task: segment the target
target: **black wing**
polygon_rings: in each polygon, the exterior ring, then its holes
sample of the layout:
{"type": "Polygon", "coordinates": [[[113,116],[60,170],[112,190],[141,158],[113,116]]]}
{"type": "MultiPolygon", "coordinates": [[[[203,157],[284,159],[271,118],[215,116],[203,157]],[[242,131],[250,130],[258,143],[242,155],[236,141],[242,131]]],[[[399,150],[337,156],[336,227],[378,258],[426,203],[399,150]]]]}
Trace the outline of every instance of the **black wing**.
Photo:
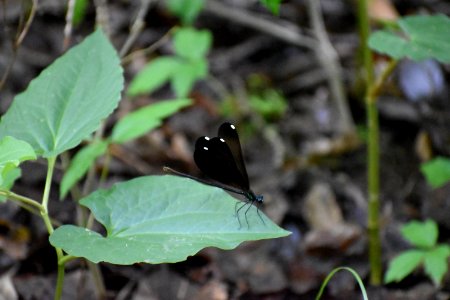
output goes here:
{"type": "Polygon", "coordinates": [[[217,137],[213,138],[201,137],[196,142],[194,154],[194,160],[201,171],[209,177],[223,184],[238,188],[239,189],[245,191],[249,190],[248,178],[243,176],[238,166],[234,156],[228,145],[223,138],[217,137]]]}
{"type": "Polygon", "coordinates": [[[249,181],[248,176],[243,158],[239,137],[235,126],[230,123],[226,122],[219,127],[218,134],[219,137],[224,139],[230,150],[234,159],[236,165],[241,174],[240,178],[241,177],[243,181],[242,183],[246,188],[246,190],[249,190],[249,181]]]}

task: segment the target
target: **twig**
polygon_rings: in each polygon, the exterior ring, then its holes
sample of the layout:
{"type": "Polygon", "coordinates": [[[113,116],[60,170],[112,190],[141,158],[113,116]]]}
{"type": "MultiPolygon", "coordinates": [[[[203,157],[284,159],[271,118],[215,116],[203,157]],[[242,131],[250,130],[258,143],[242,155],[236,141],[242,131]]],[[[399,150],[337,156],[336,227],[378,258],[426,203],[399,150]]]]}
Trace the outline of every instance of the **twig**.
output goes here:
{"type": "Polygon", "coordinates": [[[211,13],[215,15],[249,27],[260,31],[291,44],[313,50],[317,45],[316,39],[300,34],[300,30],[295,24],[289,24],[289,26],[283,26],[271,21],[264,19],[257,15],[249,12],[243,12],[235,8],[230,7],[215,0],[205,1],[204,11],[211,13]]]}
{"type": "Polygon", "coordinates": [[[100,26],[104,30],[105,34],[109,37],[111,33],[111,29],[109,25],[109,17],[107,5],[106,0],[94,0],[94,2],[96,9],[96,24],[100,26]]]}
{"type": "Polygon", "coordinates": [[[122,58],[122,64],[125,65],[132,61],[132,60],[135,56],[142,55],[147,55],[151,53],[157,49],[163,44],[167,41],[172,34],[178,27],[173,27],[158,40],[154,43],[148,47],[144,49],[137,50],[122,58]]]}
{"type": "Polygon", "coordinates": [[[12,56],[0,81],[0,90],[2,89],[16,60],[18,50],[30,28],[31,24],[34,19],[37,9],[38,4],[38,0],[32,0],[32,6],[30,10],[30,13],[26,22],[23,28],[17,36],[13,44],[12,49],[13,47],[13,52],[12,56]]]}
{"type": "Polygon", "coordinates": [[[23,29],[19,35],[14,45],[16,49],[20,46],[23,41],[23,40],[28,32],[29,29],[36,13],[38,4],[38,0],[32,0],[32,5],[29,16],[25,24],[23,29]]]}
{"type": "Polygon", "coordinates": [[[132,26],[131,27],[130,34],[119,52],[119,57],[124,57],[127,52],[128,54],[128,52],[133,44],[136,40],[143,29],[145,24],[144,19],[151,5],[154,1],[155,0],[141,0],[141,6],[138,11],[138,13],[134,22],[132,26]]]}
{"type": "Polygon", "coordinates": [[[73,20],[75,4],[76,0],[69,0],[68,3],[67,11],[66,16],[66,24],[64,28],[64,32],[63,49],[67,49],[70,43],[73,25],[73,20]]]}
{"type": "Polygon", "coordinates": [[[355,125],[348,106],[348,102],[345,96],[343,83],[341,79],[342,75],[341,68],[338,62],[338,55],[331,43],[326,32],[321,12],[320,1],[316,0],[308,0],[309,14],[311,21],[313,32],[318,42],[318,46],[315,50],[316,55],[319,62],[327,74],[328,83],[331,91],[332,96],[335,100],[337,109],[340,117],[338,127],[342,134],[355,134],[355,125]]]}

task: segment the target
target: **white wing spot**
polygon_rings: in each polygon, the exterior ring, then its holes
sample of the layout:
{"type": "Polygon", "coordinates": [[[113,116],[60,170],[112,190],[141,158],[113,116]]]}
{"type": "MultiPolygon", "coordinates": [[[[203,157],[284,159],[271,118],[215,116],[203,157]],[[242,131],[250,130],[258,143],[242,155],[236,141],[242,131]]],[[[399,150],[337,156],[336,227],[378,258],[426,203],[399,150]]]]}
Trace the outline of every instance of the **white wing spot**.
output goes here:
{"type": "Polygon", "coordinates": [[[224,142],[226,141],[222,138],[220,138],[221,143],[222,142],[224,142]]]}
{"type": "Polygon", "coordinates": [[[206,140],[210,140],[210,138],[206,136],[203,138],[206,140]]]}
{"type": "Polygon", "coordinates": [[[206,147],[203,147],[204,150],[210,150],[206,147]]]}
{"type": "Polygon", "coordinates": [[[234,125],[232,124],[230,124],[230,126],[234,131],[236,129],[234,125]]]}

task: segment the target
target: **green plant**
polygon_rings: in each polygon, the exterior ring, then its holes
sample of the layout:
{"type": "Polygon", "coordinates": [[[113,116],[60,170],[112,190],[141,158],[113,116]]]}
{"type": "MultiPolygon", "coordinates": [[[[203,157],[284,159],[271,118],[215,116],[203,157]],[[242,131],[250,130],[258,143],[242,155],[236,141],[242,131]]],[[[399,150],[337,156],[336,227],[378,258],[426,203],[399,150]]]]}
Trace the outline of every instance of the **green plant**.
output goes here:
{"type": "MultiPolygon", "coordinates": [[[[203,8],[205,4],[205,0],[166,0],[166,4],[169,11],[175,15],[180,18],[183,23],[189,25],[193,23],[203,8]]],[[[282,0],[260,0],[261,4],[262,4],[274,14],[278,15],[279,11],[280,4],[282,0]]]]}
{"type": "Polygon", "coordinates": [[[401,230],[402,236],[417,248],[405,251],[400,254],[391,261],[385,276],[385,283],[398,282],[402,280],[422,264],[425,272],[430,278],[436,286],[440,286],[442,280],[448,269],[448,259],[450,256],[450,245],[437,243],[439,233],[437,224],[433,220],[428,220],[424,222],[412,221],[402,226],[401,230]]]}
{"type": "Polygon", "coordinates": [[[379,230],[379,188],[379,129],[377,105],[377,99],[385,82],[394,69],[399,59],[404,58],[410,58],[414,60],[433,58],[445,63],[450,61],[450,42],[447,37],[450,33],[450,19],[444,15],[428,16],[412,16],[399,19],[397,25],[374,33],[369,37],[370,29],[367,8],[367,0],[358,1],[359,6],[358,10],[362,52],[364,64],[366,86],[365,97],[367,116],[368,140],[368,220],[369,246],[369,256],[371,268],[370,283],[376,285],[381,284],[382,273],[381,266],[381,244],[379,230]],[[389,56],[391,60],[386,68],[377,78],[374,74],[373,59],[371,49],[389,56]]]}
{"type": "Polygon", "coordinates": [[[318,300],[321,298],[326,286],[333,276],[338,272],[343,271],[347,271],[353,275],[353,276],[356,280],[361,290],[361,293],[364,300],[368,299],[367,293],[362,280],[356,271],[351,268],[347,267],[338,267],[331,271],[324,280],[316,297],[316,300],[318,300]]]}
{"type": "Polygon", "coordinates": [[[205,0],[167,0],[166,5],[170,12],[179,17],[184,24],[192,24],[195,20],[200,12],[203,8],[205,0]]]}
{"type": "MultiPolygon", "coordinates": [[[[113,111],[117,107],[124,82],[120,61],[115,50],[100,29],[59,58],[32,81],[24,92],[16,96],[11,106],[2,118],[0,125],[0,168],[1,182],[0,195],[18,204],[41,217],[49,234],[50,243],[56,250],[58,270],[55,299],[61,299],[66,262],[79,257],[85,258],[95,263],[102,261],[118,264],[178,262],[204,248],[212,246],[224,249],[232,249],[244,241],[279,237],[290,234],[263,216],[266,225],[261,224],[254,208],[249,211],[248,218],[252,228],[240,230],[234,214],[236,200],[220,189],[202,185],[187,179],[171,176],[147,176],[120,183],[106,190],[98,190],[80,200],[79,204],[90,209],[94,217],[105,227],[107,234],[103,236],[83,226],[65,225],[55,228],[49,215],[50,197],[55,163],[58,157],[87,139],[113,111]],[[48,161],[46,180],[40,200],[25,197],[8,189],[12,178],[17,177],[16,168],[21,162],[41,157],[48,161]]],[[[80,179],[95,158],[105,152],[111,143],[122,143],[137,137],[158,126],[164,118],[190,103],[187,99],[177,99],[147,106],[121,119],[114,127],[110,138],[96,140],[76,155],[65,176],[61,194],[65,194],[71,186],[80,179]]]]}
{"type": "Polygon", "coordinates": [[[281,5],[282,0],[260,0],[261,3],[274,14],[278,15],[279,11],[280,3],[281,5]]]}
{"type": "MultiPolygon", "coordinates": [[[[258,74],[253,74],[248,79],[248,106],[251,110],[259,115],[269,122],[281,119],[288,107],[287,99],[277,90],[271,87],[269,82],[265,77],[258,74]]],[[[231,97],[221,102],[220,107],[222,113],[226,116],[235,116],[242,113],[236,99],[231,97]]]]}
{"type": "Polygon", "coordinates": [[[83,177],[98,157],[107,154],[108,147],[113,144],[122,144],[139,137],[156,128],[162,124],[162,120],[173,114],[179,110],[191,104],[191,99],[177,99],[173,100],[166,100],[162,102],[151,104],[130,113],[118,121],[113,128],[110,138],[95,140],[77,152],[65,173],[61,182],[60,189],[60,197],[64,198],[69,190],[83,177]]]}
{"type": "Polygon", "coordinates": [[[434,188],[438,188],[444,185],[450,181],[450,159],[443,157],[437,157],[421,165],[421,170],[425,177],[428,183],[434,188]]]}
{"type": "Polygon", "coordinates": [[[165,84],[170,82],[173,89],[177,97],[182,98],[187,96],[196,81],[205,78],[208,73],[208,64],[206,58],[212,43],[212,34],[207,30],[198,31],[193,28],[187,27],[185,28],[179,28],[175,33],[173,41],[175,55],[158,57],[145,66],[133,79],[128,90],[128,95],[133,96],[145,93],[151,93],[165,84]]]}

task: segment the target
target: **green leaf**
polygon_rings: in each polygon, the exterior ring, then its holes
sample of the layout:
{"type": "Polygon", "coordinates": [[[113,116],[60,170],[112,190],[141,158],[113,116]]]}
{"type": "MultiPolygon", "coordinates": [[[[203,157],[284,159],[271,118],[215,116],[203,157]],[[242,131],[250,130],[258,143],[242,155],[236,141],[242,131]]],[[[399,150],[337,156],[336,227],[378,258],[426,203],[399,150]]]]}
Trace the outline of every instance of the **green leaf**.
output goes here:
{"type": "Polygon", "coordinates": [[[178,29],[174,36],[174,45],[175,53],[181,57],[185,58],[189,60],[197,60],[202,59],[206,56],[210,49],[212,42],[212,36],[209,30],[202,30],[198,31],[190,27],[178,29]]]}
{"type": "Polygon", "coordinates": [[[135,96],[141,94],[151,93],[162,86],[169,81],[172,76],[175,72],[179,64],[178,60],[173,57],[161,57],[156,59],[155,59],[145,66],[132,80],[128,89],[128,94],[131,96],[135,96]]]}
{"type": "Polygon", "coordinates": [[[202,9],[204,5],[204,0],[168,0],[167,3],[168,9],[174,14],[180,18],[184,24],[192,24],[202,9]]]}
{"type": "MultiPolygon", "coordinates": [[[[14,167],[12,168],[8,168],[4,170],[3,170],[2,174],[2,178],[1,178],[3,182],[0,185],[0,189],[6,190],[10,190],[12,186],[13,186],[16,179],[20,178],[21,174],[21,169],[18,167],[14,167]]],[[[3,196],[0,196],[0,202],[3,202],[7,200],[7,198],[3,196]]]]}
{"type": "Polygon", "coordinates": [[[448,270],[448,263],[447,261],[450,254],[450,247],[447,245],[440,245],[435,248],[425,253],[424,261],[425,273],[432,278],[433,282],[436,286],[440,286],[441,283],[444,276],[448,270]]]}
{"type": "Polygon", "coordinates": [[[139,109],[125,116],[117,123],[113,129],[111,138],[114,143],[123,143],[143,135],[149,131],[161,125],[163,119],[172,115],[179,110],[192,104],[191,99],[178,99],[176,100],[167,100],[157,103],[151,104],[145,107],[139,109]]]}
{"type": "Polygon", "coordinates": [[[35,153],[32,147],[26,142],[15,138],[10,136],[5,136],[0,141],[0,166],[4,166],[7,164],[12,164],[17,167],[22,161],[28,160],[32,160],[36,159],[35,153]]]}
{"type": "Polygon", "coordinates": [[[273,89],[267,89],[260,95],[250,95],[249,99],[249,103],[251,108],[256,111],[260,114],[267,120],[273,120],[282,117],[288,107],[286,99],[280,93],[273,89]]]}
{"type": "Polygon", "coordinates": [[[434,58],[443,63],[450,63],[450,30],[450,18],[444,15],[436,15],[432,16],[411,16],[400,19],[398,23],[402,31],[398,33],[386,30],[374,32],[369,39],[369,46],[373,49],[379,52],[384,53],[396,59],[407,57],[417,61],[429,58],[434,58]]]}
{"type": "Polygon", "coordinates": [[[174,89],[176,96],[180,98],[187,97],[196,81],[205,77],[207,73],[207,66],[205,61],[199,60],[197,61],[187,62],[183,64],[180,64],[177,70],[172,79],[172,88],[174,89]]]}
{"type": "Polygon", "coordinates": [[[83,21],[85,16],[88,4],[88,0],[76,0],[75,3],[72,21],[73,25],[77,26],[78,25],[83,21]]]}
{"type": "Polygon", "coordinates": [[[37,154],[46,157],[52,157],[76,146],[99,127],[101,121],[109,115],[117,106],[123,86],[123,77],[119,59],[116,52],[101,30],[97,30],[78,45],[70,50],[44,70],[40,75],[31,82],[26,91],[17,95],[11,106],[2,119],[0,125],[0,138],[9,135],[27,142],[32,146],[37,154]]]}
{"type": "MultiPolygon", "coordinates": [[[[254,206],[248,211],[247,216],[251,228],[244,227],[240,229],[235,214],[236,200],[221,189],[204,185],[186,178],[168,175],[164,176],[147,176],[116,184],[110,189],[96,191],[79,202],[89,208],[99,222],[104,225],[107,233],[106,237],[87,229],[68,225],[58,227],[50,237],[50,242],[53,246],[61,248],[70,255],[82,257],[96,263],[103,261],[116,264],[131,264],[139,262],[154,263],[170,263],[182,261],[206,247],[217,247],[223,249],[231,249],[246,241],[282,237],[290,234],[276,225],[260,212],[265,224],[260,220],[254,206]]],[[[242,223],[244,217],[241,212],[242,223]]]]}
{"type": "Polygon", "coordinates": [[[430,248],[435,246],[437,241],[438,235],[438,228],[436,223],[432,220],[428,220],[424,222],[412,221],[402,226],[401,231],[404,238],[414,245],[418,247],[425,248],[430,248]]]}
{"type": "Polygon", "coordinates": [[[282,0],[260,0],[262,4],[274,14],[274,15],[278,15],[279,14],[279,10],[280,4],[282,0]]]}
{"type": "Polygon", "coordinates": [[[12,175],[14,178],[14,173],[9,173],[18,167],[21,162],[28,160],[32,160],[36,159],[35,153],[31,146],[27,143],[23,141],[14,138],[10,136],[6,136],[0,140],[0,185],[3,187],[7,187],[7,182],[3,181],[7,179],[8,175],[10,181],[12,175]]]}
{"type": "Polygon", "coordinates": [[[427,181],[433,188],[437,188],[441,187],[447,183],[450,179],[450,159],[443,157],[437,157],[421,165],[421,171],[424,175],[427,181]]]}
{"type": "Polygon", "coordinates": [[[103,155],[106,151],[109,143],[106,141],[98,141],[90,144],[80,150],[73,158],[69,166],[62,179],[60,187],[60,198],[62,199],[66,197],[68,191],[84,176],[91,166],[99,156],[103,155]]]}
{"type": "Polygon", "coordinates": [[[13,186],[16,179],[20,178],[21,174],[21,170],[19,167],[15,167],[13,168],[9,168],[5,173],[4,171],[2,175],[3,177],[3,181],[1,185],[1,189],[8,190],[13,186]]]}
{"type": "Polygon", "coordinates": [[[393,259],[392,259],[390,263],[387,271],[385,275],[385,283],[389,283],[394,281],[399,282],[400,281],[412,272],[415,268],[419,266],[422,261],[424,257],[424,252],[417,250],[410,250],[402,253],[393,259]]]}

